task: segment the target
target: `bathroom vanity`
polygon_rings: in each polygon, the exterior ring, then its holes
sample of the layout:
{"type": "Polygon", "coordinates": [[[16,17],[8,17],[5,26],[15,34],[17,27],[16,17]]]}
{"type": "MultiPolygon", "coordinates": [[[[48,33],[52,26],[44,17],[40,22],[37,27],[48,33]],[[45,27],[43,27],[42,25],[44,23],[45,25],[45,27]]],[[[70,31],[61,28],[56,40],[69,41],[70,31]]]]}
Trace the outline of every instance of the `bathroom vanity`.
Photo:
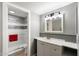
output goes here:
{"type": "Polygon", "coordinates": [[[78,38],[77,40],[78,29],[78,25],[77,12],[78,12],[77,9],[78,8],[77,3],[73,3],[71,4],[58,9],[48,12],[44,14],[40,15],[40,37],[34,38],[37,39],[37,55],[40,56],[76,56],[77,54],[78,47],[77,46],[77,42],[78,38]]]}
{"type": "Polygon", "coordinates": [[[69,54],[69,53],[67,54],[64,52],[68,49],[65,48],[67,47],[71,49],[72,50],[74,51],[70,53],[71,56],[73,55],[77,55],[77,52],[76,54],[78,47],[77,49],[77,44],[75,43],[67,42],[61,39],[51,38],[49,39],[41,37],[37,37],[36,40],[37,38],[37,56],[68,56],[69,54]],[[65,49],[66,49],[66,50],[65,50],[65,49]]]}

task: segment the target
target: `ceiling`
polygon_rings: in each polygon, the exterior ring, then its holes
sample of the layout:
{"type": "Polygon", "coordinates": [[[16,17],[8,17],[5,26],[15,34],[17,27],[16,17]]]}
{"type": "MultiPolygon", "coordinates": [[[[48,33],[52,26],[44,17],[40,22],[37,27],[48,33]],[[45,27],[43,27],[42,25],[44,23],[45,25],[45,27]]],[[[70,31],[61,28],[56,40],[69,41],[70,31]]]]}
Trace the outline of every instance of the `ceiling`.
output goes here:
{"type": "Polygon", "coordinates": [[[26,17],[28,14],[29,13],[25,13],[25,12],[21,10],[16,8],[9,5],[8,6],[8,14],[17,16],[22,17],[26,17]]]}
{"type": "Polygon", "coordinates": [[[24,8],[28,9],[33,12],[39,15],[43,14],[50,11],[57,9],[61,7],[63,7],[73,2],[12,2],[12,3],[20,6],[24,8]]]}

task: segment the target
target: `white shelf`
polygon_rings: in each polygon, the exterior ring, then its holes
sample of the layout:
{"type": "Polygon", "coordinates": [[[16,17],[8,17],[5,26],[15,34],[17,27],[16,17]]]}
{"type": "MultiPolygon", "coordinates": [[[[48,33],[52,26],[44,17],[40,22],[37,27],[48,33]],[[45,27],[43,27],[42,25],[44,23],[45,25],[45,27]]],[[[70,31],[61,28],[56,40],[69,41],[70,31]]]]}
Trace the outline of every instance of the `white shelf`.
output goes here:
{"type": "Polygon", "coordinates": [[[12,54],[23,49],[24,48],[26,48],[28,46],[25,44],[18,45],[20,44],[13,46],[14,47],[9,47],[8,51],[8,55],[12,54]]]}
{"type": "Polygon", "coordinates": [[[19,26],[28,26],[28,24],[21,24],[17,23],[19,24],[15,23],[8,23],[8,25],[12,25],[19,26]]]}

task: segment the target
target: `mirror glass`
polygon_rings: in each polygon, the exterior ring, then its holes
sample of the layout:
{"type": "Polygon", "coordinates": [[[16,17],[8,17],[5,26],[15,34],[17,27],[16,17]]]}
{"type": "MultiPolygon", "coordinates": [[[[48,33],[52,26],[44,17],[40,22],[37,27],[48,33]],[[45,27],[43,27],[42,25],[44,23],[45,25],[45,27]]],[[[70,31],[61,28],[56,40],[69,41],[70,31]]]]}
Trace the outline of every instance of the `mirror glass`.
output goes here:
{"type": "Polygon", "coordinates": [[[49,16],[45,18],[45,32],[63,32],[63,14],[59,14],[55,15],[51,17],[49,16]]]}

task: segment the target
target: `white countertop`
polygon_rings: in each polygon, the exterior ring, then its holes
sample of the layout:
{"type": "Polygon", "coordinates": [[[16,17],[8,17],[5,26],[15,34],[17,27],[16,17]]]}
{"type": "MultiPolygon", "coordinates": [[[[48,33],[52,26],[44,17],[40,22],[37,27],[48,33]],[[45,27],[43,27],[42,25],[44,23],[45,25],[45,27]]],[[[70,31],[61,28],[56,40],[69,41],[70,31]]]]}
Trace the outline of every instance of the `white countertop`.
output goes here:
{"type": "Polygon", "coordinates": [[[61,46],[69,47],[74,49],[78,49],[77,44],[75,43],[64,41],[66,40],[58,39],[54,38],[48,39],[45,37],[36,37],[35,39],[45,42],[58,45],[61,46]]]}

